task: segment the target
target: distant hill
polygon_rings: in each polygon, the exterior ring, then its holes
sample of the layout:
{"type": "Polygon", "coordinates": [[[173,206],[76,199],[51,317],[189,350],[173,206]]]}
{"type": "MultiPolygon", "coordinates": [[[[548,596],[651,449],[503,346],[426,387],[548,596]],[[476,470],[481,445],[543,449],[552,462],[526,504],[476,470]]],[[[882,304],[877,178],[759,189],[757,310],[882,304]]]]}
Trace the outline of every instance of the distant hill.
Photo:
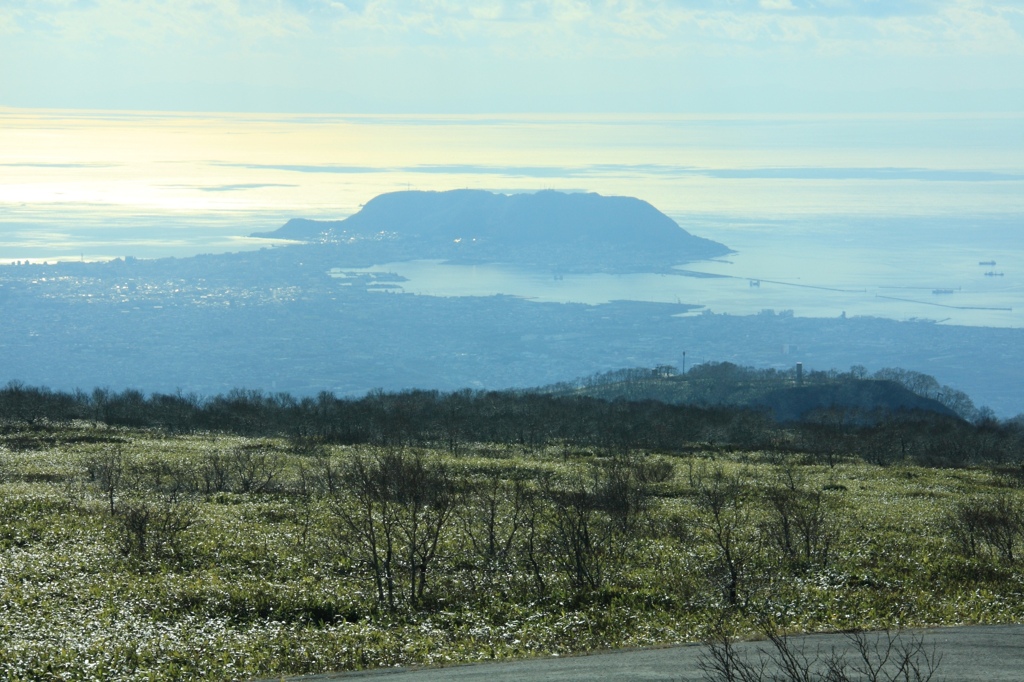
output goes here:
{"type": "Polygon", "coordinates": [[[768,392],[751,402],[751,405],[763,407],[769,410],[776,421],[784,423],[801,421],[823,410],[838,410],[865,415],[881,413],[924,411],[951,417],[957,416],[954,411],[935,400],[916,395],[908,389],[892,381],[880,380],[852,380],[841,384],[784,388],[768,392]]]}
{"type": "Polygon", "coordinates": [[[410,241],[422,247],[419,258],[442,258],[457,262],[500,262],[549,267],[556,270],[659,269],[685,262],[716,257],[730,252],[720,243],[694,236],[649,203],[635,198],[552,191],[507,195],[478,190],[454,190],[442,192],[408,191],[383,194],[367,203],[359,212],[341,221],[292,220],[274,232],[252,234],[256,237],[277,238],[307,242],[354,243],[370,240],[395,243],[397,253],[406,254],[410,241]]]}
{"type": "MultiPolygon", "coordinates": [[[[545,389],[557,395],[581,395],[609,400],[654,400],[674,404],[748,407],[767,411],[777,423],[790,423],[812,419],[826,411],[841,411],[855,421],[871,420],[878,414],[921,411],[952,417],[963,416],[938,400],[918,394],[897,381],[881,378],[861,378],[841,373],[812,372],[798,380],[795,371],[760,370],[727,363],[711,363],[692,367],[688,373],[678,374],[674,368],[665,366],[652,369],[626,369],[585,378],[576,384],[560,384],[545,389]]],[[[968,413],[974,409],[968,398],[964,406],[968,413]]],[[[947,395],[959,392],[947,387],[942,387],[947,395]]]]}

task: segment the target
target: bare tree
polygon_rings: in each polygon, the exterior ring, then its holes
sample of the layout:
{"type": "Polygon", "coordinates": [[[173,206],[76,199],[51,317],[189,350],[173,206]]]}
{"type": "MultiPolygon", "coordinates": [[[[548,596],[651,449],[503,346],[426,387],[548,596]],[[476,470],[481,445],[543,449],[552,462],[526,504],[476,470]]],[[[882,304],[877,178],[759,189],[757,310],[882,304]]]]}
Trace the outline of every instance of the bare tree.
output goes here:
{"type": "Polygon", "coordinates": [[[119,496],[127,484],[131,474],[129,461],[124,452],[123,445],[119,443],[105,449],[106,450],[86,461],[86,470],[90,481],[99,487],[107,501],[110,514],[115,514],[119,496]]]}
{"type": "Polygon", "coordinates": [[[335,507],[343,523],[357,542],[356,553],[371,569],[379,604],[394,611],[402,601],[414,607],[422,604],[426,591],[430,569],[436,559],[442,534],[451,519],[458,491],[453,477],[447,466],[438,461],[430,461],[419,451],[389,450],[377,452],[371,456],[357,455],[347,462],[343,474],[346,486],[335,507]]]}
{"type": "Polygon", "coordinates": [[[479,563],[483,584],[489,589],[494,585],[499,575],[513,576],[517,548],[524,530],[529,526],[531,493],[525,481],[519,476],[506,481],[498,472],[490,472],[469,484],[466,493],[465,504],[461,505],[458,515],[460,524],[473,555],[479,563]]]}
{"type": "Polygon", "coordinates": [[[671,479],[674,474],[674,467],[670,461],[652,459],[635,453],[613,455],[609,462],[595,469],[593,491],[595,505],[609,516],[617,533],[627,535],[634,533],[647,516],[654,498],[655,485],[671,479]]]}
{"type": "Polygon", "coordinates": [[[744,498],[745,494],[744,488],[738,476],[726,473],[720,464],[710,468],[702,466],[690,473],[698,507],[703,511],[702,524],[711,541],[715,553],[714,564],[722,579],[723,594],[727,604],[735,605],[740,603],[742,585],[747,576],[749,565],[756,551],[751,535],[751,529],[744,498]]]}
{"type": "Polygon", "coordinates": [[[768,518],[761,526],[762,532],[769,542],[779,553],[786,564],[799,571],[814,567],[824,568],[828,565],[833,548],[838,538],[841,527],[837,504],[824,491],[811,489],[794,463],[786,463],[774,484],[763,493],[769,512],[768,518]]]}
{"type": "Polygon", "coordinates": [[[1004,493],[989,499],[976,497],[959,503],[946,517],[946,526],[953,540],[965,555],[971,557],[991,554],[1008,563],[1015,563],[1024,544],[1024,504],[1004,493]]]}
{"type": "Polygon", "coordinates": [[[601,588],[605,580],[612,548],[612,526],[600,517],[598,500],[592,488],[592,480],[577,471],[565,485],[557,486],[550,480],[545,482],[544,495],[551,505],[551,529],[549,554],[577,593],[601,588]]]}

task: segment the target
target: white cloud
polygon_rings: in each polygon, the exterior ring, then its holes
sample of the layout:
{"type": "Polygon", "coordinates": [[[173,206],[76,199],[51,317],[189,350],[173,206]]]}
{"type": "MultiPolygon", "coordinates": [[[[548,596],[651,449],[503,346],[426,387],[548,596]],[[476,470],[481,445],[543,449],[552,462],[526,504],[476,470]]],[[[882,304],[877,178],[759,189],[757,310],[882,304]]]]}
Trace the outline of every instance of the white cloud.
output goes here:
{"type": "Polygon", "coordinates": [[[791,0],[760,0],[759,4],[763,9],[772,10],[792,10],[796,9],[791,0]]]}
{"type": "MultiPolygon", "coordinates": [[[[31,77],[0,68],[0,93],[22,93],[29,101],[32,88],[132,89],[159,82],[172,86],[240,84],[274,93],[300,88],[346,94],[379,87],[405,88],[426,99],[435,85],[439,98],[467,89],[493,87],[488,79],[505,78],[508,88],[533,93],[543,82],[557,96],[556,79],[584,83],[595,92],[605,88],[610,102],[643,88],[657,94],[665,79],[686,78],[712,87],[741,88],[769,67],[794,84],[803,78],[811,89],[826,70],[830,88],[836,79],[865,77],[860,61],[966,58],[1004,59],[1008,65],[990,79],[1024,89],[1024,9],[1009,1],[913,0],[575,0],[207,0],[0,0],[0,64],[21,63],[32,69],[31,77]]],[[[920,83],[943,83],[941,69],[920,63],[920,83]]],[[[882,69],[870,75],[893,88],[906,88],[882,69]]]]}
{"type": "Polygon", "coordinates": [[[5,11],[0,8],[0,35],[6,35],[13,34],[19,31],[13,11],[5,11]]]}
{"type": "Polygon", "coordinates": [[[868,53],[891,48],[914,51],[929,45],[961,51],[1022,53],[1022,10],[1008,4],[970,2],[886,3],[859,0],[760,0],[755,4],[728,1],[608,0],[587,3],[579,0],[493,0],[481,2],[377,0],[291,0],[287,2],[268,0],[99,0],[86,4],[70,0],[50,0],[31,3],[21,0],[0,11],[0,31],[31,33],[34,38],[87,46],[111,40],[152,48],[169,43],[202,45],[258,45],[263,41],[291,41],[288,48],[307,53],[320,46],[308,37],[329,34],[349,45],[383,45],[414,48],[423,43],[451,40],[454,46],[469,44],[501,52],[564,53],[566,49],[606,49],[606,38],[627,58],[632,47],[645,54],[658,47],[674,53],[680,44],[692,45],[734,40],[745,50],[751,42],[761,42],[767,50],[774,41],[810,40],[833,52],[825,42],[836,39],[848,48],[859,45],[868,53]],[[878,8],[896,5],[915,8],[913,13],[884,12],[878,8]]]}

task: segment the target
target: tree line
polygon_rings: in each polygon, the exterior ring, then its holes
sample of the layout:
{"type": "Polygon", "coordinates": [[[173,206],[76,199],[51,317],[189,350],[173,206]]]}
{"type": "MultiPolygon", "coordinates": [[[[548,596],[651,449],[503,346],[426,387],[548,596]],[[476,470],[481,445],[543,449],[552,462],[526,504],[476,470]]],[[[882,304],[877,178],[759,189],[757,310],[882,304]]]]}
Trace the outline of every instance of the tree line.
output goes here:
{"type": "MultiPolygon", "coordinates": [[[[312,398],[242,389],[208,398],[186,392],[146,394],[137,390],[58,391],[11,382],[0,390],[0,419],[10,425],[87,421],[132,428],[156,428],[171,433],[219,432],[254,437],[288,437],[298,442],[399,447],[436,447],[455,453],[472,443],[501,443],[536,449],[558,444],[621,453],[643,450],[676,453],[702,448],[764,449],[808,453],[832,463],[850,454],[878,464],[907,460],[935,464],[1002,463],[1018,458],[1024,439],[1024,419],[1001,421],[985,415],[970,421],[949,413],[833,406],[810,411],[797,423],[778,424],[766,407],[720,403],[680,404],[647,397],[602,397],[564,390],[442,391],[431,390],[373,391],[359,398],[339,397],[325,391],[312,398]]],[[[755,379],[771,386],[783,381],[774,370],[752,370],[725,364],[686,373],[689,385],[714,385],[707,375],[719,376],[721,386],[748,385],[755,379]]],[[[672,368],[623,371],[613,377],[621,384],[624,377],[634,384],[671,375],[672,368]]],[[[887,380],[905,380],[930,392],[935,387],[916,373],[885,369],[887,380]]],[[[833,373],[832,381],[867,381],[851,375],[833,373]]],[[[589,386],[611,383],[609,374],[589,381],[589,386]]],[[[807,381],[826,380],[811,373],[807,381]]]]}
{"type": "Polygon", "coordinates": [[[558,394],[580,393],[603,398],[655,399],[670,403],[706,406],[721,405],[757,405],[765,396],[782,389],[797,387],[816,388],[857,384],[866,381],[891,382],[922,398],[933,401],[969,421],[980,421],[994,418],[993,412],[987,406],[977,407],[966,392],[939,383],[937,379],[925,373],[899,368],[883,368],[871,374],[862,365],[853,365],[847,373],[836,370],[811,370],[804,372],[796,367],[785,369],[744,367],[728,362],[710,362],[694,365],[684,372],[672,365],[660,365],[653,368],[626,368],[596,374],[571,382],[564,382],[548,387],[549,391],[558,394]]]}

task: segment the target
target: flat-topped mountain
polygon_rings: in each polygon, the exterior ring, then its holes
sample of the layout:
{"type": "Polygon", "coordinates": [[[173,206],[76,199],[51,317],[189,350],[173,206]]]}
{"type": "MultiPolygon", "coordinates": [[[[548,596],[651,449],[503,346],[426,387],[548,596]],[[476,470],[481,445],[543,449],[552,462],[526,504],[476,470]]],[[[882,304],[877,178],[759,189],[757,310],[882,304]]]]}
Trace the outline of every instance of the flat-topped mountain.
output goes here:
{"type": "Polygon", "coordinates": [[[357,213],[341,221],[292,220],[274,232],[251,235],[308,242],[356,242],[371,239],[408,246],[409,241],[423,247],[420,257],[467,262],[503,262],[566,269],[629,269],[662,268],[680,263],[711,258],[728,253],[730,249],[720,243],[694,236],[647,202],[632,197],[612,197],[589,193],[564,193],[550,190],[529,194],[504,195],[480,190],[455,190],[442,192],[408,191],[383,194],[370,201],[357,213]]]}

